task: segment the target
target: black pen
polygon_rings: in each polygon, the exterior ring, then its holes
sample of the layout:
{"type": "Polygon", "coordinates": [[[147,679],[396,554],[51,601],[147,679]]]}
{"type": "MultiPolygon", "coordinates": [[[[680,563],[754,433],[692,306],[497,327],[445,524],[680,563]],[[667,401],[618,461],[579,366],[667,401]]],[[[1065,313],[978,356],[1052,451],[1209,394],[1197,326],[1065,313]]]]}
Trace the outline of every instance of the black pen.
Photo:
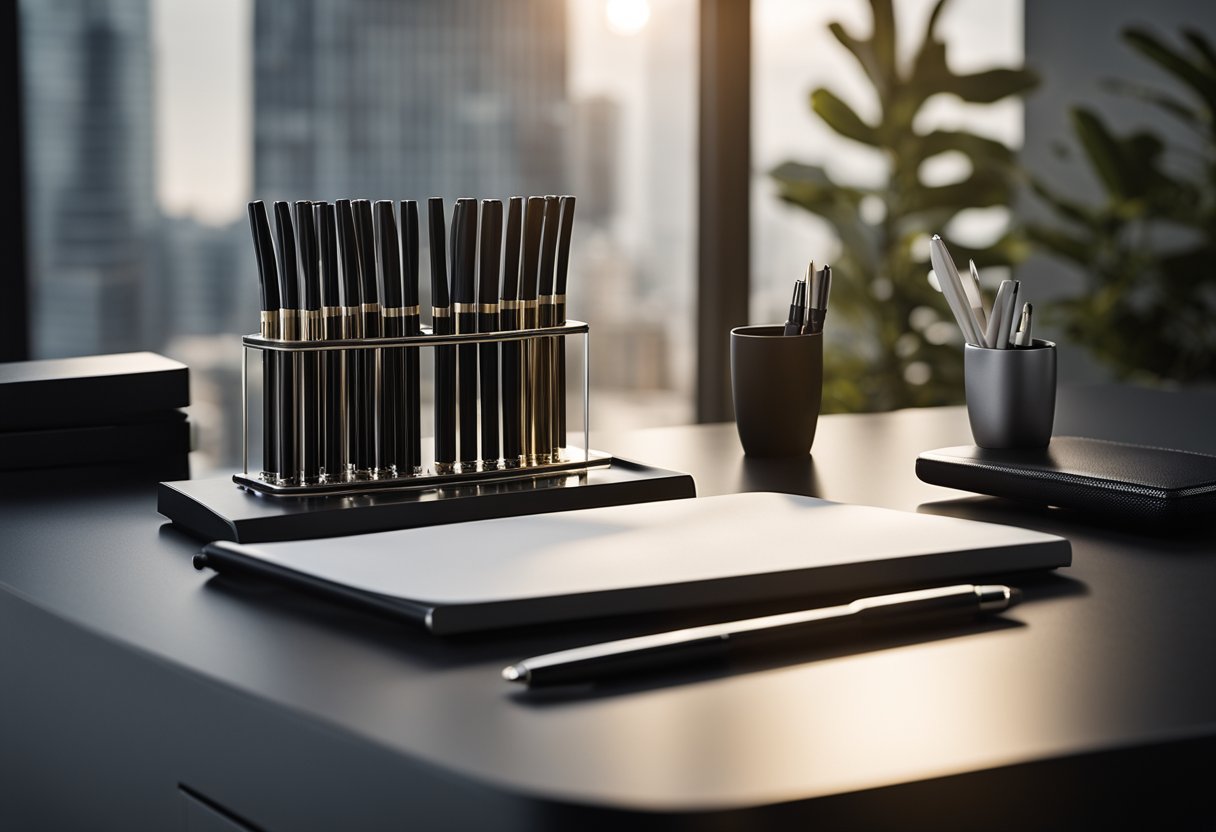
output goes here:
{"type": "Polygon", "coordinates": [[[806,280],[809,284],[806,320],[803,330],[803,334],[815,334],[823,331],[828,305],[832,274],[830,265],[826,265],[816,273],[813,262],[808,267],[806,280]]]}
{"type": "MultiPolygon", "coordinates": [[[[456,455],[455,411],[456,405],[456,370],[454,348],[449,346],[434,347],[435,376],[434,387],[434,457],[436,474],[452,473],[455,469],[456,455]]],[[[437,335],[452,334],[453,330],[447,272],[444,206],[442,197],[433,197],[428,200],[428,220],[430,252],[432,312],[432,332],[437,335]]]]}
{"type": "MultiPolygon", "coordinates": [[[[556,325],[563,326],[567,322],[566,309],[566,294],[571,240],[576,198],[568,195],[560,197],[560,217],[555,286],[555,301],[556,325]]],[[[555,339],[556,357],[556,388],[555,393],[557,414],[554,427],[553,446],[558,456],[565,446],[567,438],[566,365],[566,337],[555,339]]]]}
{"type": "MultiPolygon", "coordinates": [[[[357,467],[360,476],[375,479],[387,473],[381,462],[380,386],[381,382],[381,350],[366,349],[361,352],[362,399],[360,408],[362,421],[361,430],[362,439],[357,467]]],[[[368,339],[381,337],[381,309],[377,276],[374,225],[371,202],[365,199],[352,200],[358,251],[360,277],[362,336],[368,339]]]]}
{"type": "MultiPolygon", "coordinates": [[[[325,480],[329,482],[342,481],[345,477],[345,410],[343,403],[345,392],[344,372],[345,352],[325,352],[320,354],[322,373],[323,407],[322,411],[323,431],[322,466],[325,480]]],[[[327,341],[344,338],[343,321],[344,310],[341,291],[341,277],[338,266],[337,239],[334,204],[327,202],[319,202],[314,204],[314,214],[317,231],[321,292],[322,318],[322,335],[327,341]]]]}
{"type": "MultiPolygon", "coordinates": [[[[483,200],[482,207],[478,285],[478,305],[477,328],[479,332],[496,332],[499,328],[499,260],[501,249],[503,206],[501,200],[483,200]]],[[[480,343],[478,351],[479,361],[482,469],[489,470],[498,469],[500,460],[499,423],[499,382],[498,343],[480,343]]]]}
{"type": "MultiPolygon", "coordinates": [[[[525,449],[522,434],[521,363],[521,341],[507,341],[502,344],[502,412],[503,458],[506,467],[518,467],[525,449]]],[[[521,242],[524,201],[523,197],[511,197],[508,203],[505,237],[503,249],[503,272],[500,311],[500,327],[503,332],[521,328],[519,293],[521,262],[521,242]]]]}
{"type": "Polygon", "coordinates": [[[502,678],[534,687],[577,683],[670,666],[678,662],[720,656],[732,647],[790,637],[808,638],[826,631],[836,633],[838,628],[893,620],[901,622],[916,616],[971,615],[1004,611],[1020,599],[1020,590],[1002,585],[975,586],[967,584],[858,599],[849,604],[720,623],[592,645],[526,659],[503,669],[502,678]]]}
{"type": "MultiPolygon", "coordinates": [[[[295,237],[290,204],[284,201],[275,201],[274,206],[276,233],[280,303],[280,339],[291,341],[299,340],[299,293],[295,237]]],[[[277,430],[279,437],[276,469],[279,474],[279,484],[294,484],[298,478],[297,431],[298,407],[295,392],[296,354],[282,353],[280,357],[281,364],[276,376],[278,387],[277,430]]]]}
{"type": "MultiPolygon", "coordinates": [[[[520,296],[520,328],[526,330],[536,329],[538,325],[538,284],[545,201],[543,197],[528,197],[525,208],[520,296]]],[[[521,381],[523,455],[527,464],[532,465],[539,463],[539,454],[536,427],[537,414],[534,394],[537,372],[537,358],[536,339],[529,339],[522,344],[521,381]]]]}
{"type": "MultiPolygon", "coordinates": [[[[280,309],[281,305],[273,241],[265,204],[261,200],[248,203],[248,213],[253,240],[259,280],[261,301],[260,334],[263,338],[276,339],[280,338],[280,309]]],[[[278,386],[277,373],[282,363],[283,353],[262,351],[263,383],[263,449],[262,478],[274,483],[282,477],[278,469],[279,439],[277,414],[278,406],[278,386]]]]}
{"type": "MultiPolygon", "coordinates": [[[[418,203],[414,200],[402,200],[400,204],[400,224],[403,282],[404,331],[407,336],[422,335],[419,304],[419,263],[420,255],[418,203]]],[[[422,466],[421,445],[420,362],[419,348],[411,347],[404,350],[405,369],[404,373],[406,412],[405,446],[402,456],[406,469],[403,473],[410,475],[419,474],[422,466]]]]}
{"type": "MultiPolygon", "coordinates": [[[[321,480],[323,437],[322,438],[321,392],[322,388],[320,352],[303,352],[297,357],[296,366],[300,413],[300,483],[313,485],[321,480]]],[[[295,206],[295,222],[298,250],[298,262],[303,290],[303,300],[300,316],[300,340],[305,341],[324,339],[321,303],[321,281],[319,271],[319,253],[313,206],[312,201],[296,201],[295,206]]]]}
{"type": "MultiPolygon", "coordinates": [[[[556,364],[554,339],[543,338],[536,341],[537,360],[533,394],[535,399],[537,454],[539,462],[552,461],[555,447],[552,440],[554,434],[556,389],[555,376],[556,364]]],[[[560,207],[558,196],[544,197],[544,208],[538,282],[538,325],[542,328],[552,328],[557,321],[554,266],[559,235],[560,207]]]]}
{"type": "MultiPolygon", "coordinates": [[[[454,245],[452,255],[452,299],[457,333],[473,333],[477,331],[477,310],[475,280],[477,261],[478,205],[474,198],[457,199],[459,222],[454,219],[454,245]]],[[[478,388],[477,378],[478,364],[478,348],[476,344],[461,344],[457,349],[458,419],[459,425],[458,457],[463,471],[475,471],[479,459],[478,446],[479,421],[477,408],[478,388]]]]}
{"type": "MultiPolygon", "coordinates": [[[[398,232],[392,200],[380,200],[375,203],[375,233],[377,268],[382,302],[382,337],[402,337],[405,333],[405,312],[398,232]]],[[[406,409],[403,354],[400,348],[381,350],[380,439],[381,443],[380,466],[389,474],[394,475],[407,467],[400,458],[405,439],[403,428],[403,415],[406,409]]]]}
{"type": "Polygon", "coordinates": [[[803,279],[795,282],[793,294],[787,319],[784,326],[783,335],[788,336],[801,334],[803,329],[807,292],[807,281],[803,279]]]}
{"type": "MultiPolygon", "coordinates": [[[[349,199],[338,199],[335,204],[338,233],[338,250],[342,281],[342,339],[363,339],[362,314],[362,293],[358,244],[352,204],[349,199]]],[[[343,351],[345,378],[343,401],[345,406],[345,433],[344,474],[347,478],[355,476],[365,443],[364,435],[363,392],[363,362],[358,350],[343,351]]]]}

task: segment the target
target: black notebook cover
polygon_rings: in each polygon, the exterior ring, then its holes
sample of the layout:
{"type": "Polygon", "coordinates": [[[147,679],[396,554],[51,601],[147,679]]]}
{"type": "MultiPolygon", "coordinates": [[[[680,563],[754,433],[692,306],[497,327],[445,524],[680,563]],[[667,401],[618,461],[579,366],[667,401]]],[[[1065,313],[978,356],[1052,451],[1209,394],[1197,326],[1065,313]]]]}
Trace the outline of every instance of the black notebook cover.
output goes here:
{"type": "Polygon", "coordinates": [[[69,426],[109,425],[145,419],[147,414],[184,407],[189,404],[188,369],[184,364],[151,352],[130,353],[7,363],[0,363],[0,431],[33,430],[69,426]]]}

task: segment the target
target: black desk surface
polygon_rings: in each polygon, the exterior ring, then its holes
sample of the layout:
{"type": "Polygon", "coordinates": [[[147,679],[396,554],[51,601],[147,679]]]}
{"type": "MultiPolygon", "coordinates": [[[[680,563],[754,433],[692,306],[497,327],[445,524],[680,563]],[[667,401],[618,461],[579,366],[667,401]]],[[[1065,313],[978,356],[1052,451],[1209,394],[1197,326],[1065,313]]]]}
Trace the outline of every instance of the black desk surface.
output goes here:
{"type": "MultiPolygon", "coordinates": [[[[153,485],[5,494],[0,505],[0,658],[7,666],[0,698],[0,730],[12,740],[0,755],[0,777],[13,787],[0,819],[49,819],[46,829],[89,816],[95,828],[172,828],[180,817],[178,785],[263,828],[400,828],[411,819],[423,828],[570,826],[591,821],[659,821],[746,828],[762,821],[837,821],[851,827],[1046,826],[1160,810],[1199,811],[1209,798],[1194,789],[1216,758],[1216,533],[1167,538],[925,485],[912,472],[918,451],[970,441],[964,410],[949,408],[822,418],[811,461],[747,461],[729,424],[642,431],[597,442],[616,454],[694,474],[700,496],[746,490],[785,490],[837,500],[1005,522],[1062,534],[1074,543],[1074,566],[1025,583],[1028,601],[1000,620],[820,653],[743,656],[728,669],[684,672],[563,695],[527,696],[498,679],[501,666],[531,654],[642,631],[656,622],[618,622],[443,642],[392,622],[266,586],[197,572],[189,564],[199,546],[156,514],[153,485]]],[[[1216,395],[1100,387],[1062,390],[1055,431],[1216,453],[1216,395]]]]}

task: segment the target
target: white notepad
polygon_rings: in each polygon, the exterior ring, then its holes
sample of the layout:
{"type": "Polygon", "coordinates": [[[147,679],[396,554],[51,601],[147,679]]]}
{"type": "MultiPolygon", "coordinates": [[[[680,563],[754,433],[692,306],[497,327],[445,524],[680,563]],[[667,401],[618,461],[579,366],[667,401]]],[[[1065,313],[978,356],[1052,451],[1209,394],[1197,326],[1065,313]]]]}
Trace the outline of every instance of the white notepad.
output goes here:
{"type": "Polygon", "coordinates": [[[746,493],[498,519],[345,537],[261,544],[213,543],[205,547],[206,564],[222,571],[252,571],[410,618],[441,634],[623,614],[817,595],[864,594],[893,587],[963,582],[989,575],[1066,566],[1072,561],[1069,542],[1061,537],[1023,529],[932,515],[923,515],[775,493],[746,493]]]}

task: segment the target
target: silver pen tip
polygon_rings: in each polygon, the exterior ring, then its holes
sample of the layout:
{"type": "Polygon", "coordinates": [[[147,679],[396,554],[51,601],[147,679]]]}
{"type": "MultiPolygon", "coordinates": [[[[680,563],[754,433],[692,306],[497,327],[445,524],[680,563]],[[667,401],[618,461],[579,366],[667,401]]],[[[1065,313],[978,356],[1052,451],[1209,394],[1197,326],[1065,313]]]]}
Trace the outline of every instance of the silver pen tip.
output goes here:
{"type": "Polygon", "coordinates": [[[513,682],[522,680],[522,674],[516,665],[511,665],[504,668],[501,672],[502,677],[504,680],[513,682]]]}
{"type": "Polygon", "coordinates": [[[804,274],[803,279],[804,282],[809,283],[815,274],[815,264],[813,260],[811,260],[808,265],[804,274]]]}
{"type": "Polygon", "coordinates": [[[1000,585],[982,585],[974,588],[978,597],[980,610],[984,612],[1005,610],[1019,602],[1023,596],[1019,588],[1000,585]]]}

